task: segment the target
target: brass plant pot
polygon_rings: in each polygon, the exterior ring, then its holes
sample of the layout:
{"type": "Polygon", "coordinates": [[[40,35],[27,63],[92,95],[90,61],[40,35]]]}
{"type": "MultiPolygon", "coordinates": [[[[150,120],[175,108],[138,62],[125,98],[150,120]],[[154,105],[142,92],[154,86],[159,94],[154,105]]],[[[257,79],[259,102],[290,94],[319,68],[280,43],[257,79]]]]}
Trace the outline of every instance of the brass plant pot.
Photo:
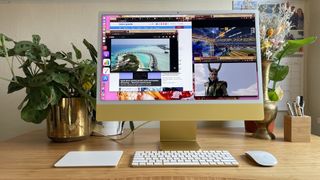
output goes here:
{"type": "Polygon", "coordinates": [[[278,110],[276,102],[272,101],[271,102],[268,95],[268,91],[269,77],[270,67],[272,63],[271,61],[263,60],[262,63],[263,83],[263,87],[264,107],[264,119],[261,121],[256,121],[257,126],[257,130],[256,131],[253,135],[253,137],[261,139],[272,140],[276,138],[274,134],[270,131],[269,130],[268,126],[274,121],[277,115],[277,110],[278,110]]]}
{"type": "Polygon", "coordinates": [[[88,137],[91,133],[91,128],[92,116],[90,112],[87,104],[84,98],[62,98],[60,102],[56,105],[52,107],[50,112],[47,118],[47,134],[50,139],[56,142],[68,142],[73,141],[82,140],[88,137]]]}
{"type": "Polygon", "coordinates": [[[264,101],[264,120],[262,121],[256,121],[257,127],[257,128],[256,132],[252,135],[256,138],[269,140],[273,140],[276,138],[274,134],[269,130],[269,126],[275,119],[277,115],[277,110],[278,110],[276,102],[272,101],[264,101]]]}

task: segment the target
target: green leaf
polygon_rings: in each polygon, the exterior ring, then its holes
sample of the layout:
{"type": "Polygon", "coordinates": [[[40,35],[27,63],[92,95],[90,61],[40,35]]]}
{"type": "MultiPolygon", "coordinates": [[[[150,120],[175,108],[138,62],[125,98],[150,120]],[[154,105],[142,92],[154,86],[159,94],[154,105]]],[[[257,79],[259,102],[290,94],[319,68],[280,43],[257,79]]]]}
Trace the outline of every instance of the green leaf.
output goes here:
{"type": "Polygon", "coordinates": [[[11,42],[9,41],[14,42],[13,39],[9,38],[9,37],[2,33],[0,33],[0,39],[4,38],[4,40],[9,42],[11,42]]]}
{"type": "Polygon", "coordinates": [[[30,88],[29,99],[29,103],[28,101],[29,106],[30,106],[35,110],[41,110],[46,109],[51,102],[51,92],[52,92],[51,88],[47,86],[44,86],[40,88],[30,88]]]}
{"type": "Polygon", "coordinates": [[[29,49],[31,50],[27,50],[25,53],[25,56],[30,60],[36,62],[41,62],[41,58],[38,53],[37,53],[35,49],[29,49]]]}
{"type": "Polygon", "coordinates": [[[66,87],[69,87],[69,78],[70,80],[69,74],[65,73],[56,73],[54,72],[50,75],[52,76],[52,80],[66,87]]]}
{"type": "Polygon", "coordinates": [[[72,46],[74,51],[76,55],[77,60],[78,59],[81,59],[82,55],[80,50],[72,43],[72,46]]]}
{"type": "Polygon", "coordinates": [[[72,71],[72,69],[68,68],[66,63],[62,64],[59,64],[53,61],[50,61],[47,67],[48,71],[52,71],[56,72],[65,73],[69,74],[70,71],[72,71]]]}
{"type": "Polygon", "coordinates": [[[67,91],[69,90],[64,87],[62,87],[58,85],[56,85],[56,87],[61,94],[61,98],[62,96],[66,97],[70,97],[70,93],[67,91]]]}
{"type": "Polygon", "coordinates": [[[12,79],[12,83],[11,81],[8,86],[8,90],[7,93],[9,94],[22,89],[25,87],[26,87],[27,83],[27,80],[24,78],[17,76],[16,77],[16,78],[18,82],[14,82],[13,83],[14,79],[12,79]]]}
{"type": "Polygon", "coordinates": [[[49,114],[50,108],[47,108],[42,110],[38,110],[34,109],[32,105],[28,102],[26,106],[21,110],[21,117],[24,121],[29,122],[31,122],[37,124],[41,123],[43,120],[47,118],[48,114],[49,114]]]}
{"type": "Polygon", "coordinates": [[[95,110],[96,110],[96,98],[95,98],[91,96],[90,96],[86,99],[88,99],[91,107],[95,110]]]}
{"type": "Polygon", "coordinates": [[[97,97],[96,94],[97,93],[96,90],[97,86],[96,83],[94,83],[92,89],[91,87],[91,91],[90,92],[92,97],[97,97]]]}
{"type": "Polygon", "coordinates": [[[22,56],[25,56],[26,51],[30,51],[32,49],[33,45],[33,43],[29,41],[19,41],[21,42],[17,42],[14,47],[14,50],[15,54],[22,56]]]}
{"type": "Polygon", "coordinates": [[[70,52],[67,53],[63,51],[59,52],[57,52],[51,55],[53,56],[57,59],[64,60],[71,64],[71,65],[75,65],[79,63],[73,61],[72,58],[72,53],[70,52]]]}
{"type": "Polygon", "coordinates": [[[41,51],[40,56],[44,57],[48,57],[51,53],[49,49],[48,49],[46,45],[42,44],[40,46],[39,44],[40,53],[41,51]]]}
{"type": "Polygon", "coordinates": [[[71,61],[72,61],[72,57],[73,57],[71,52],[67,52],[69,53],[66,53],[66,59],[67,59],[71,61]]]}
{"type": "Polygon", "coordinates": [[[8,86],[8,91],[7,92],[8,94],[12,93],[16,91],[18,91],[24,88],[24,86],[19,84],[19,83],[14,82],[10,82],[8,86]]]}
{"type": "Polygon", "coordinates": [[[63,95],[63,91],[62,93],[61,90],[57,87],[53,87],[54,92],[53,93],[55,94],[52,94],[52,100],[50,104],[53,106],[54,105],[58,104],[61,99],[63,95]]]}
{"type": "Polygon", "coordinates": [[[289,71],[289,66],[279,65],[276,63],[272,63],[271,67],[270,68],[269,76],[270,80],[277,82],[280,81],[284,80],[287,75],[288,75],[289,71]]]}
{"type": "Polygon", "coordinates": [[[62,59],[66,56],[61,52],[57,52],[50,55],[54,57],[57,59],[62,59]]]}
{"type": "Polygon", "coordinates": [[[52,80],[52,76],[50,74],[46,73],[40,73],[36,75],[31,78],[31,76],[28,80],[29,83],[28,83],[30,87],[39,87],[48,85],[52,80]]]}
{"type": "Polygon", "coordinates": [[[39,45],[39,43],[41,39],[42,38],[38,35],[32,35],[32,39],[33,43],[39,45]]]}
{"type": "Polygon", "coordinates": [[[74,78],[74,77],[70,79],[70,85],[71,85],[73,89],[75,89],[78,94],[75,94],[75,96],[78,96],[83,97],[87,100],[88,100],[90,104],[93,109],[96,109],[96,99],[89,94],[82,88],[82,84],[79,83],[76,78],[74,78]]]}
{"type": "Polygon", "coordinates": [[[4,47],[0,45],[0,57],[5,57],[5,54],[4,47]]]}
{"type": "Polygon", "coordinates": [[[91,44],[85,39],[84,38],[83,42],[85,46],[86,46],[89,51],[90,55],[92,59],[96,64],[97,60],[97,52],[94,46],[91,44]]]}
{"type": "Polygon", "coordinates": [[[277,52],[276,56],[275,54],[276,60],[280,60],[285,57],[293,54],[298,51],[299,51],[299,49],[306,45],[310,44],[316,41],[317,38],[315,37],[309,37],[304,39],[298,40],[288,40],[286,45],[285,45],[281,51],[277,52]]]}
{"type": "Polygon", "coordinates": [[[28,59],[18,68],[22,68],[23,72],[25,73],[26,77],[28,77],[32,76],[30,70],[29,69],[30,65],[31,67],[32,61],[28,59]]]}
{"type": "MultiPolygon", "coordinates": [[[[7,49],[8,56],[10,57],[15,55],[15,51],[14,53],[13,49],[7,49]]],[[[5,54],[4,47],[1,47],[0,45],[0,57],[5,57],[5,54]]]]}
{"type": "Polygon", "coordinates": [[[8,49],[8,56],[10,57],[15,55],[14,49],[12,48],[13,49],[8,49]]]}
{"type": "Polygon", "coordinates": [[[28,104],[34,109],[37,110],[42,110],[46,109],[49,105],[50,104],[54,104],[59,100],[56,100],[60,97],[57,97],[57,95],[53,86],[41,86],[43,87],[31,88],[30,87],[29,100],[28,104]]]}
{"type": "Polygon", "coordinates": [[[268,95],[270,100],[273,101],[278,101],[279,99],[278,95],[277,94],[274,90],[270,89],[269,88],[268,95]]]}
{"type": "Polygon", "coordinates": [[[0,34],[0,42],[2,47],[4,44],[5,39],[5,35],[1,33],[0,34]]]}

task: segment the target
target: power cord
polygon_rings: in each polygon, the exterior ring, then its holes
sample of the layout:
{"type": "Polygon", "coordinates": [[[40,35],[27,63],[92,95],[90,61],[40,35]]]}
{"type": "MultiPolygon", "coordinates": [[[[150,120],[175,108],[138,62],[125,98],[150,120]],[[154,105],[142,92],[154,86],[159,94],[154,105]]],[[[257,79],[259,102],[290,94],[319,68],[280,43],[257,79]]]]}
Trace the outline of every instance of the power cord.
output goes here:
{"type": "Polygon", "coordinates": [[[151,122],[152,121],[149,121],[145,122],[141,124],[136,127],[131,131],[128,133],[124,135],[104,135],[104,134],[100,132],[95,128],[95,130],[94,130],[92,135],[95,136],[106,137],[111,140],[116,141],[120,141],[124,140],[139,129],[145,125],[151,122]],[[118,138],[116,137],[121,136],[118,138]]]}

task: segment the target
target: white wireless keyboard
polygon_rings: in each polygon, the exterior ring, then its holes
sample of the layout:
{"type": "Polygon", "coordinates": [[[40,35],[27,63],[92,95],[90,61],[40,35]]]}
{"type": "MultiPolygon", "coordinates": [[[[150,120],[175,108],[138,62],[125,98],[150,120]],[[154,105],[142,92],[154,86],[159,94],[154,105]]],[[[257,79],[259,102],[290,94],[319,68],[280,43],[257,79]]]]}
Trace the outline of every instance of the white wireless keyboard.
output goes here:
{"type": "Polygon", "coordinates": [[[239,164],[231,154],[227,151],[136,151],[133,157],[131,165],[133,167],[150,167],[173,166],[178,167],[189,166],[238,166],[239,164]]]}

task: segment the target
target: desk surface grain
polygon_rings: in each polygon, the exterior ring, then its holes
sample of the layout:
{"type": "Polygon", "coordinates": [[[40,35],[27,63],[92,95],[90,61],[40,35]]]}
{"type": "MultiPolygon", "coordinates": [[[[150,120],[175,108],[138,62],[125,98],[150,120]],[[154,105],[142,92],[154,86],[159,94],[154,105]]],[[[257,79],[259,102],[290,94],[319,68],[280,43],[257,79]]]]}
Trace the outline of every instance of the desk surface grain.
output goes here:
{"type": "Polygon", "coordinates": [[[120,142],[114,142],[105,137],[91,137],[82,141],[66,143],[52,143],[46,136],[45,130],[37,130],[0,143],[0,179],[121,179],[125,180],[144,179],[189,179],[278,179],[320,179],[320,137],[312,136],[311,143],[292,143],[283,141],[283,133],[279,131],[276,132],[277,140],[269,141],[255,139],[244,133],[244,130],[240,128],[231,128],[227,129],[198,129],[198,142],[203,150],[211,149],[216,150],[228,150],[240,163],[240,167],[234,167],[172,168],[134,168],[128,167],[134,151],[141,150],[157,150],[159,139],[159,129],[142,129],[126,139],[120,142]],[[117,168],[107,168],[103,167],[95,168],[54,168],[53,164],[69,151],[79,151],[88,150],[121,150],[125,151],[117,168]],[[257,166],[243,155],[246,150],[264,150],[273,154],[278,160],[278,164],[274,167],[265,168],[257,166]]]}

